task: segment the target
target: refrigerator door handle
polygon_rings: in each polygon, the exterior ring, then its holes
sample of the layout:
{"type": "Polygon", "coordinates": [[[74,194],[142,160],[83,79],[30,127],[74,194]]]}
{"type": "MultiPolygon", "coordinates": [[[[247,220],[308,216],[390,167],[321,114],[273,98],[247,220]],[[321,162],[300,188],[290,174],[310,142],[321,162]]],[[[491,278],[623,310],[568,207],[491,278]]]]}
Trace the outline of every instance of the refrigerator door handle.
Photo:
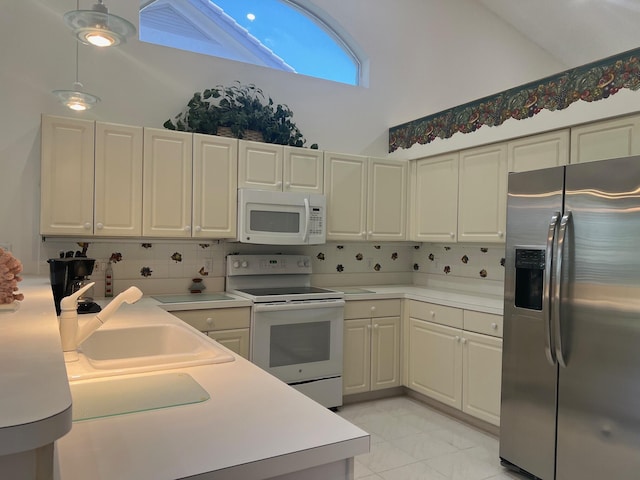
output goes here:
{"type": "Polygon", "coordinates": [[[562,367],[566,367],[566,360],[564,357],[564,352],[562,342],[561,322],[560,313],[560,306],[562,275],[564,250],[567,230],[572,215],[569,210],[561,219],[557,247],[555,266],[555,278],[553,300],[554,334],[556,357],[558,362],[562,367]]]}
{"type": "Polygon", "coordinates": [[[553,344],[552,325],[552,311],[553,305],[551,301],[551,281],[552,277],[551,273],[553,262],[553,249],[557,227],[561,214],[560,212],[556,212],[551,218],[548,229],[545,257],[544,283],[543,298],[544,325],[545,339],[545,355],[549,363],[553,366],[557,364],[557,361],[553,344]]]}

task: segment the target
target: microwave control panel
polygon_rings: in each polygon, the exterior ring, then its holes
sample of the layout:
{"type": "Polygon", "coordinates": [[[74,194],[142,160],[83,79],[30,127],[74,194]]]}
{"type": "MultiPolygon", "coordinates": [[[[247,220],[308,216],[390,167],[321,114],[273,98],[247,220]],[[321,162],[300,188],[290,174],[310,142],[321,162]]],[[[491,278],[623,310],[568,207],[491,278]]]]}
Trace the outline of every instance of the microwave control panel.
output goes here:
{"type": "Polygon", "coordinates": [[[323,235],[324,233],[323,216],[321,207],[311,207],[310,217],[309,234],[312,235],[323,235]]]}

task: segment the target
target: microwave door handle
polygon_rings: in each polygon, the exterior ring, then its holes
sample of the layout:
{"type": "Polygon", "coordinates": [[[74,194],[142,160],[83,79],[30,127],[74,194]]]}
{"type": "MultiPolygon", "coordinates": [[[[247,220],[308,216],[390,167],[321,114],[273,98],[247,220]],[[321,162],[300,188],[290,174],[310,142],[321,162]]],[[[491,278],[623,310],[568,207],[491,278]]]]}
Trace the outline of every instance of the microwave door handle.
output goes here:
{"type": "Polygon", "coordinates": [[[552,366],[557,364],[553,341],[552,314],[553,305],[551,301],[551,281],[552,277],[551,273],[553,262],[553,250],[558,222],[561,216],[560,212],[555,212],[548,226],[548,231],[545,255],[543,302],[544,327],[545,337],[545,355],[548,361],[552,366]]]}
{"type": "Polygon", "coordinates": [[[310,206],[308,197],[304,197],[305,217],[305,223],[304,234],[302,242],[305,243],[308,241],[310,225],[310,206]]]}

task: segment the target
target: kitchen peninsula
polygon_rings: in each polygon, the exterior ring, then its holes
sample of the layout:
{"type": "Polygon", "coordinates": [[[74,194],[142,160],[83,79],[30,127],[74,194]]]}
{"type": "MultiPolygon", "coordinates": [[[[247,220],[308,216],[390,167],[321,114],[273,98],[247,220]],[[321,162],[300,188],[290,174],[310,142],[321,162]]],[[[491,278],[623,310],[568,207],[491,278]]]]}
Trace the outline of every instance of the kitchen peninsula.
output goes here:
{"type": "MultiPolygon", "coordinates": [[[[231,362],[196,366],[170,370],[187,374],[205,390],[210,398],[198,403],[74,422],[70,432],[57,441],[54,459],[54,478],[58,480],[91,479],[167,479],[188,478],[211,479],[302,479],[351,478],[354,456],[369,451],[369,435],[238,356],[231,362]]],[[[26,297],[21,308],[0,318],[4,322],[29,323],[37,313],[39,320],[55,325],[56,319],[48,278],[26,279],[20,286],[26,297]]],[[[136,304],[122,307],[103,328],[107,329],[136,324],[185,324],[157,306],[158,302],[151,298],[144,298],[136,304]]],[[[34,342],[26,333],[22,338],[16,339],[17,350],[28,349],[34,342]]],[[[61,352],[52,368],[63,366],[61,352]]],[[[105,377],[81,382],[105,382],[105,377]]],[[[10,427],[5,419],[0,430],[10,427]]],[[[5,373],[2,385],[10,381],[5,373]]],[[[21,391],[28,395],[28,388],[21,391]]]]}

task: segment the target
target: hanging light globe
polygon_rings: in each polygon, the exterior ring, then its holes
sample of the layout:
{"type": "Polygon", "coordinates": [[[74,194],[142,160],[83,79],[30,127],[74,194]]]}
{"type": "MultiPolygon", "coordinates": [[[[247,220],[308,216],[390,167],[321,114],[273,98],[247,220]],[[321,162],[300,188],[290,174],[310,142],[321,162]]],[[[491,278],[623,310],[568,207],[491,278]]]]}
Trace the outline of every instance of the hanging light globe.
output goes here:
{"type": "Polygon", "coordinates": [[[65,13],[64,18],[65,23],[72,29],[77,39],[84,44],[96,46],[101,48],[115,46],[126,42],[126,38],[136,33],[136,29],[134,25],[125,19],[116,15],[109,14],[107,9],[102,0],[98,0],[98,3],[94,4],[91,10],[76,10],[65,13]]]}

